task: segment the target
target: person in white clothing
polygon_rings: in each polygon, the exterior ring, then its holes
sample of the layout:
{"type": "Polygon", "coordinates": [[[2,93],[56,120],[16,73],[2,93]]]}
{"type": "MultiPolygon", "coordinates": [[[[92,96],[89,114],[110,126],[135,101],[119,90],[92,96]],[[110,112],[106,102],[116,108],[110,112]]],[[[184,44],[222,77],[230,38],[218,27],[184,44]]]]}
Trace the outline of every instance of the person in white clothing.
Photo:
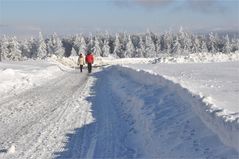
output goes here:
{"type": "Polygon", "coordinates": [[[83,66],[85,63],[84,58],[82,54],[80,54],[78,59],[78,63],[76,64],[80,65],[80,70],[82,73],[83,67],[83,66]]]}

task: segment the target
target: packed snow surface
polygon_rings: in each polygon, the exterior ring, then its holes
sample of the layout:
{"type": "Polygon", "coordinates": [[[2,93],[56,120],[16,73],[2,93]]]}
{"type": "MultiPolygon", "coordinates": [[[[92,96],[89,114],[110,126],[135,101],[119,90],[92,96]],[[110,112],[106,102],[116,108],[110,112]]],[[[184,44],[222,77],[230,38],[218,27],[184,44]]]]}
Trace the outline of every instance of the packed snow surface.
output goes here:
{"type": "Polygon", "coordinates": [[[238,141],[238,134],[239,130],[238,121],[238,99],[236,99],[238,90],[238,62],[202,64],[144,64],[150,61],[146,59],[128,60],[128,62],[117,60],[114,64],[124,64],[124,66],[109,66],[114,63],[113,59],[97,59],[92,74],[88,74],[85,68],[82,74],[77,68],[75,58],[61,59],[53,58],[46,61],[32,61],[8,63],[0,63],[0,158],[12,159],[19,158],[23,159],[34,158],[44,159],[53,158],[57,159],[76,158],[235,158],[239,158],[238,141]],[[140,62],[142,64],[131,64],[140,62]]]}

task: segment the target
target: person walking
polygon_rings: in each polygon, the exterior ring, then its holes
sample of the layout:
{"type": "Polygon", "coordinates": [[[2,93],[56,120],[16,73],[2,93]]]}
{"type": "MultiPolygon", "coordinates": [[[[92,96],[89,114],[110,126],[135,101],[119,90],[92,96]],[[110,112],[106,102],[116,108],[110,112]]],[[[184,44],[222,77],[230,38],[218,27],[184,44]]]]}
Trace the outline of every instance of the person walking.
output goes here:
{"type": "Polygon", "coordinates": [[[78,60],[78,65],[80,65],[80,70],[82,73],[83,67],[83,66],[85,63],[84,58],[82,54],[80,54],[78,60]]]}
{"type": "Polygon", "coordinates": [[[85,58],[85,60],[87,64],[88,69],[88,73],[91,73],[92,69],[92,65],[94,62],[94,58],[91,52],[88,52],[85,58]]]}

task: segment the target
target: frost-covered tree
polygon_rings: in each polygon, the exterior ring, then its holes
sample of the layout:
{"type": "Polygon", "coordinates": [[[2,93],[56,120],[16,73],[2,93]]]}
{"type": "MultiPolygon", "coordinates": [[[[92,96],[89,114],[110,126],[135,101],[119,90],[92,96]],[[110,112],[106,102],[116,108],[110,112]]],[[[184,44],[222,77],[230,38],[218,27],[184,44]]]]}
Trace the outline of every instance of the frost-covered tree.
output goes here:
{"type": "Polygon", "coordinates": [[[94,42],[94,38],[92,34],[90,32],[89,41],[87,45],[87,51],[91,51],[92,53],[93,50],[94,44],[95,46],[94,42]]]}
{"type": "Polygon", "coordinates": [[[21,49],[22,55],[24,58],[30,58],[31,56],[31,51],[30,47],[29,42],[28,40],[24,40],[21,44],[20,51],[21,49]]]}
{"type": "Polygon", "coordinates": [[[73,48],[76,50],[77,54],[83,53],[81,54],[85,55],[86,53],[87,47],[84,36],[80,35],[81,36],[77,35],[76,36],[73,42],[73,48]]]}
{"type": "Polygon", "coordinates": [[[6,60],[7,58],[8,52],[9,54],[9,48],[8,50],[9,43],[7,38],[6,35],[4,35],[1,41],[1,51],[0,49],[1,53],[0,54],[1,58],[0,56],[1,60],[6,60]]]}
{"type": "Polygon", "coordinates": [[[63,46],[61,39],[60,39],[56,33],[53,33],[50,38],[48,42],[48,50],[49,52],[47,53],[52,54],[54,54],[60,57],[63,57],[64,55],[64,51],[65,53],[63,46]]]}
{"type": "Polygon", "coordinates": [[[166,32],[163,36],[162,34],[161,41],[161,51],[166,53],[167,54],[171,53],[171,46],[173,42],[173,36],[171,32],[166,32]]]}
{"type": "MultiPolygon", "coordinates": [[[[185,36],[183,42],[184,40],[184,44],[182,48],[183,50],[181,51],[185,54],[189,54],[193,51],[192,50],[193,45],[192,47],[193,44],[192,40],[193,40],[190,34],[186,33],[184,34],[185,36]]],[[[195,45],[193,46],[198,47],[199,43],[199,42],[196,38],[195,41],[195,45]]],[[[182,44],[181,45],[182,47],[182,44]]]]}
{"type": "Polygon", "coordinates": [[[207,43],[208,47],[207,45],[209,51],[212,53],[216,53],[217,52],[215,47],[216,45],[216,39],[213,33],[211,33],[213,32],[209,33],[208,45],[207,43]]]}
{"type": "Polygon", "coordinates": [[[9,40],[9,47],[8,45],[9,53],[7,55],[7,59],[10,60],[18,61],[22,59],[22,57],[20,47],[20,43],[18,42],[16,37],[15,36],[13,37],[9,40]]]}
{"type": "Polygon", "coordinates": [[[135,50],[134,46],[132,42],[131,36],[129,35],[128,34],[128,38],[126,46],[126,50],[124,56],[125,57],[130,58],[128,57],[133,57],[131,56],[135,54],[135,50]]]}
{"type": "Polygon", "coordinates": [[[156,45],[155,43],[155,45],[157,54],[163,53],[162,52],[162,45],[161,40],[162,40],[160,36],[161,35],[157,35],[156,45]]]}
{"type": "MultiPolygon", "coordinates": [[[[72,50],[73,48],[76,52],[76,54],[78,54],[80,46],[81,46],[81,35],[80,37],[77,33],[73,38],[72,42],[73,40],[72,50]]],[[[72,54],[72,51],[71,52],[72,54]]]]}
{"type": "Polygon", "coordinates": [[[233,38],[231,41],[232,49],[231,50],[232,52],[239,51],[239,39],[233,38]]]}
{"type": "Polygon", "coordinates": [[[201,44],[201,50],[200,48],[201,52],[206,53],[208,52],[208,49],[205,41],[202,41],[201,44]]]}
{"type": "Polygon", "coordinates": [[[119,57],[122,58],[123,56],[123,51],[124,51],[121,44],[119,34],[116,34],[114,44],[114,49],[113,54],[115,57],[119,57]]]}
{"type": "Polygon", "coordinates": [[[197,36],[194,36],[192,42],[192,50],[191,48],[192,53],[197,53],[201,52],[200,45],[200,41],[197,36]]]}
{"type": "Polygon", "coordinates": [[[82,53],[84,56],[86,54],[87,46],[85,41],[84,36],[81,36],[80,42],[79,53],[82,53]]]}
{"type": "Polygon", "coordinates": [[[175,54],[181,54],[182,53],[181,44],[180,45],[177,35],[174,39],[172,47],[172,53],[175,54]]]}
{"type": "Polygon", "coordinates": [[[94,40],[93,49],[92,47],[94,55],[97,57],[101,56],[102,54],[100,43],[99,38],[97,37],[95,37],[95,42],[94,40]]]}
{"type": "Polygon", "coordinates": [[[47,57],[47,46],[43,37],[42,33],[40,32],[39,31],[39,36],[37,40],[35,42],[35,47],[34,51],[32,55],[33,58],[38,58],[42,59],[47,57]]]}
{"type": "Polygon", "coordinates": [[[225,53],[230,53],[231,51],[231,46],[230,42],[229,37],[227,34],[224,38],[223,42],[224,46],[223,44],[223,48],[222,52],[225,53]]]}
{"type": "Polygon", "coordinates": [[[145,53],[145,45],[141,36],[139,38],[139,42],[137,48],[136,46],[136,51],[134,57],[139,57],[137,58],[141,57],[144,57],[145,53]]]}
{"type": "Polygon", "coordinates": [[[182,46],[186,48],[186,42],[185,41],[187,37],[186,32],[183,31],[183,27],[180,27],[178,34],[176,34],[178,40],[177,40],[180,44],[182,46]]]}
{"type": "Polygon", "coordinates": [[[155,45],[152,39],[151,34],[147,33],[145,37],[145,50],[146,54],[145,52],[145,57],[156,57],[156,52],[155,45]]]}
{"type": "Polygon", "coordinates": [[[72,48],[70,57],[71,56],[78,56],[78,55],[75,49],[73,48],[72,48]]]}
{"type": "Polygon", "coordinates": [[[104,57],[108,57],[110,54],[110,48],[108,38],[104,40],[102,50],[102,56],[104,57]]]}

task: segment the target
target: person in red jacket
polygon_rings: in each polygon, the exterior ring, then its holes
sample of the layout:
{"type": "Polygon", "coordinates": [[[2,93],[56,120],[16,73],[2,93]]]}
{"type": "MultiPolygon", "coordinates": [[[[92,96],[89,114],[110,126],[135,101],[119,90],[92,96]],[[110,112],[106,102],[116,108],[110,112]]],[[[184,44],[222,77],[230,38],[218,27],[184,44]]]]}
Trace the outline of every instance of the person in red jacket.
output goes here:
{"type": "Polygon", "coordinates": [[[91,52],[88,52],[88,53],[85,58],[85,62],[87,63],[88,67],[88,73],[91,73],[92,69],[92,65],[94,62],[94,58],[91,52]]]}

